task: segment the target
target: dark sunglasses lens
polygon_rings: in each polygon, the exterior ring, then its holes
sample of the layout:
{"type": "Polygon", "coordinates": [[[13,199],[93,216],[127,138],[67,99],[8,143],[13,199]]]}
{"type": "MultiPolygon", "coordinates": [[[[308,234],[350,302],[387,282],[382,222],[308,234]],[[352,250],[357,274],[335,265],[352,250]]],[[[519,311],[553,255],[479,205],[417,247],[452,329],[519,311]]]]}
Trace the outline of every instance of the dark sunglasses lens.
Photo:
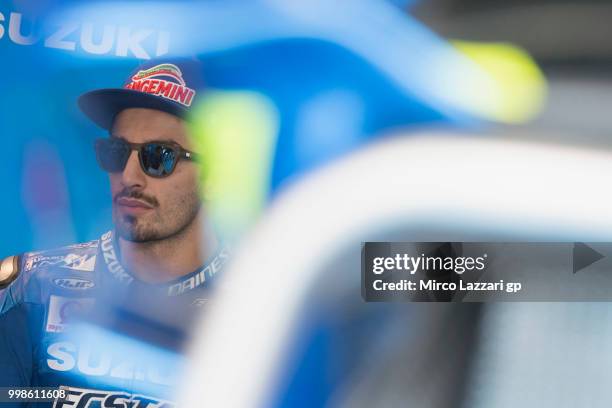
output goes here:
{"type": "Polygon", "coordinates": [[[168,146],[156,143],[151,143],[144,146],[143,147],[140,152],[143,169],[148,175],[155,177],[164,177],[170,175],[174,169],[176,163],[177,155],[174,149],[168,146]]]}
{"type": "Polygon", "coordinates": [[[108,172],[120,172],[124,169],[130,154],[130,148],[127,143],[119,139],[113,138],[107,139],[100,139],[96,141],[96,154],[98,162],[102,169],[108,172]]]}

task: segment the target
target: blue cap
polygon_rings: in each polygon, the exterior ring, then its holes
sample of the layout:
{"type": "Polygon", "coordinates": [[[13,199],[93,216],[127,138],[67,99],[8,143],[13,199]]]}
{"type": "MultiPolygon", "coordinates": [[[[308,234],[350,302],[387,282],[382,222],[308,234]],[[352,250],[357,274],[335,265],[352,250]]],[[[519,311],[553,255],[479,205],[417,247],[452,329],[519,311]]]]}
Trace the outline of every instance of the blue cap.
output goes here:
{"type": "Polygon", "coordinates": [[[184,118],[189,112],[198,94],[203,88],[202,68],[200,63],[194,59],[169,60],[149,61],[139,66],[130,74],[122,88],[99,89],[81,95],[78,100],[78,104],[83,113],[99,126],[105,129],[110,129],[117,114],[126,108],[146,108],[160,110],[184,118]]]}

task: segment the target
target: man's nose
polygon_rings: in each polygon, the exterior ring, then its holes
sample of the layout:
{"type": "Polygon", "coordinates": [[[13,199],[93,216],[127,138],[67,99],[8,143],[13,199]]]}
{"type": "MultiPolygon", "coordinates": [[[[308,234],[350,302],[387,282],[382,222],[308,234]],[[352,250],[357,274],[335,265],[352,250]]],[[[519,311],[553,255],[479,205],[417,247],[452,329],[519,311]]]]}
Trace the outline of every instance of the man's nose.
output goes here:
{"type": "Polygon", "coordinates": [[[125,167],[121,175],[121,182],[124,187],[135,188],[141,188],[145,187],[146,183],[146,176],[142,170],[140,166],[138,155],[138,151],[132,151],[128,159],[125,167]]]}

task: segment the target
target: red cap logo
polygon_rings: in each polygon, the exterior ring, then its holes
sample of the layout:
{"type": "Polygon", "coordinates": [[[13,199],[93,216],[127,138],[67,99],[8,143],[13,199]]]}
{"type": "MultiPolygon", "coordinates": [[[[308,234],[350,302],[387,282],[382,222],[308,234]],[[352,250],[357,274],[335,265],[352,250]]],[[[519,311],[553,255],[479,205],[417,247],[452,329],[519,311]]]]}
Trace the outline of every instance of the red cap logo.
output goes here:
{"type": "Polygon", "coordinates": [[[174,64],[164,63],[166,64],[160,64],[148,69],[139,71],[131,78],[131,82],[126,85],[125,88],[162,97],[176,102],[188,107],[190,106],[196,93],[193,89],[187,87],[183,78],[180,69],[174,64]],[[162,77],[167,79],[161,79],[162,77]]]}

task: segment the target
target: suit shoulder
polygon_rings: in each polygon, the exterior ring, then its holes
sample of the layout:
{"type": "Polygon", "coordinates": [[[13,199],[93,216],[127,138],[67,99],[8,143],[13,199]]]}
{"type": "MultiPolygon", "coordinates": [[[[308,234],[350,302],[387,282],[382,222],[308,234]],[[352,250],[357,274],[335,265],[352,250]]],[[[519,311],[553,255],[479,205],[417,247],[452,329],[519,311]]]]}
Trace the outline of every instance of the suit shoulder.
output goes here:
{"type": "Polygon", "coordinates": [[[31,301],[36,302],[36,295],[48,280],[47,278],[55,275],[60,276],[65,275],[73,271],[91,272],[94,270],[99,240],[86,242],[49,250],[30,252],[19,255],[10,256],[3,259],[0,265],[0,313],[16,304],[31,301]]]}
{"type": "Polygon", "coordinates": [[[21,260],[20,266],[21,272],[27,272],[45,269],[57,269],[55,270],[67,269],[87,271],[92,271],[95,264],[95,258],[100,240],[87,241],[89,242],[80,243],[49,250],[39,251],[26,253],[20,256],[21,260]]]}

